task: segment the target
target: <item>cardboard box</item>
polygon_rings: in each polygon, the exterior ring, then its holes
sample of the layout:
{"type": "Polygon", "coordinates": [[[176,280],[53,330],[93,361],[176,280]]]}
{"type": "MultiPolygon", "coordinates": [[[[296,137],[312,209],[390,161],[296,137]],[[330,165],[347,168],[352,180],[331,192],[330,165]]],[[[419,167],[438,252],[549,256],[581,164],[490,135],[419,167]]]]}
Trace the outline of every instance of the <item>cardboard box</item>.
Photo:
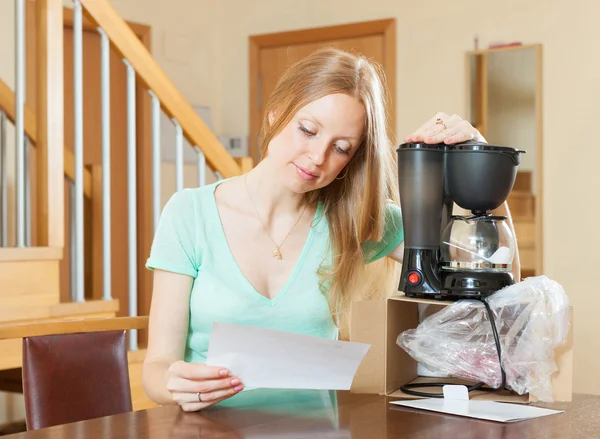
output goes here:
{"type": "MultiPolygon", "coordinates": [[[[433,305],[428,313],[434,312],[452,303],[434,300],[408,298],[402,292],[397,295],[384,301],[361,301],[353,303],[352,310],[350,339],[354,342],[370,343],[371,347],[358,369],[353,382],[351,391],[357,393],[372,393],[384,395],[394,398],[408,398],[415,399],[419,397],[406,394],[399,389],[402,385],[413,382],[450,382],[463,385],[464,381],[454,379],[421,377],[417,376],[417,364],[396,342],[398,336],[401,332],[415,327],[419,324],[418,303],[425,303],[433,305]]],[[[567,343],[555,349],[555,360],[559,370],[552,376],[553,396],[555,401],[572,401],[573,321],[573,313],[571,308],[571,325],[567,343]]],[[[494,400],[494,401],[523,403],[534,402],[535,398],[530,394],[522,395],[503,390],[494,392],[486,391],[474,391],[469,393],[470,399],[494,400]]],[[[412,389],[438,394],[443,389],[434,387],[428,387],[420,389],[412,389]]]]}

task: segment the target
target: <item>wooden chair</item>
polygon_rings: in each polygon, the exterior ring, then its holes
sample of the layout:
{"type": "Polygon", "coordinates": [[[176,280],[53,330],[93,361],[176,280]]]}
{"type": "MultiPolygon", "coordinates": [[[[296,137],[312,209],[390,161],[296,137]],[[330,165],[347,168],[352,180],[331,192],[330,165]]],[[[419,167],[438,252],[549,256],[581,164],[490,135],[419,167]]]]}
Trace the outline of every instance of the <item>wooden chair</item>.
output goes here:
{"type": "Polygon", "coordinates": [[[119,317],[102,319],[85,319],[57,322],[0,326],[0,339],[23,339],[23,353],[22,376],[27,428],[31,430],[131,411],[132,407],[127,355],[126,331],[132,329],[146,329],[148,324],[148,317],[119,317]]]}

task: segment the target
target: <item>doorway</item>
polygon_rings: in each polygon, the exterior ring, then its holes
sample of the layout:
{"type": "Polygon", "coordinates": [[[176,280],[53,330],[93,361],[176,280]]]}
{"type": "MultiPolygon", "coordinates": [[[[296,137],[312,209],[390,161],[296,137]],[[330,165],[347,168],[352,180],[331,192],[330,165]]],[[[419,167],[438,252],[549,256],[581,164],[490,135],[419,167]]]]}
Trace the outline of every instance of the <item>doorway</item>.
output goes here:
{"type": "Polygon", "coordinates": [[[394,18],[381,20],[307,29],[295,31],[255,35],[249,38],[250,112],[249,154],[257,164],[260,159],[260,148],[258,139],[263,118],[264,105],[274,89],[281,74],[293,63],[322,47],[333,47],[358,52],[379,63],[384,70],[390,95],[389,109],[390,121],[390,137],[392,138],[395,127],[396,75],[396,22],[394,18]]]}

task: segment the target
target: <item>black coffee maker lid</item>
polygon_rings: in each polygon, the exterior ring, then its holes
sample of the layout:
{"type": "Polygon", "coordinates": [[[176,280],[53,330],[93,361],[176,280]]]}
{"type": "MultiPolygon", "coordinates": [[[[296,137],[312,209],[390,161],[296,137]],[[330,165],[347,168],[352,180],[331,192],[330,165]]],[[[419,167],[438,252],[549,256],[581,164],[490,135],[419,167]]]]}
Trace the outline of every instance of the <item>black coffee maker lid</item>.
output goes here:
{"type": "Polygon", "coordinates": [[[444,151],[449,146],[443,143],[434,144],[430,144],[422,142],[410,142],[404,143],[399,145],[398,149],[424,149],[444,151]]]}
{"type": "Polygon", "coordinates": [[[457,144],[447,145],[448,151],[493,151],[502,152],[519,153],[523,153],[526,151],[522,151],[516,148],[504,146],[497,145],[493,145],[481,142],[470,141],[466,142],[457,144]]]}
{"type": "Polygon", "coordinates": [[[525,153],[525,151],[515,148],[497,145],[493,145],[481,142],[471,141],[461,143],[448,145],[443,143],[431,144],[420,142],[410,142],[399,145],[398,149],[424,149],[442,151],[491,151],[513,153],[525,153]]]}

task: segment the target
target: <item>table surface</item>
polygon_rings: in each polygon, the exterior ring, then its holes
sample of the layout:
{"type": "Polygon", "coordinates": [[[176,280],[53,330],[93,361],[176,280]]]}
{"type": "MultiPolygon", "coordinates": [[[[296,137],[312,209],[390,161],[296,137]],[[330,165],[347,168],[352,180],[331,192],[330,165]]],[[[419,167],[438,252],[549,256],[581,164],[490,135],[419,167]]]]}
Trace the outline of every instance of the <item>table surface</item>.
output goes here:
{"type": "Polygon", "coordinates": [[[558,438],[600,438],[600,396],[576,394],[571,403],[535,404],[566,412],[537,419],[507,424],[404,408],[390,404],[391,399],[377,395],[366,395],[328,391],[290,391],[254,390],[244,392],[224,404],[197,413],[186,413],[176,406],[167,406],[53,427],[4,437],[29,439],[114,438],[171,438],[175,439],[192,438],[246,439],[275,438],[296,439],[312,437],[325,438],[410,438],[414,439],[433,438],[541,438],[545,439],[558,438]]]}

